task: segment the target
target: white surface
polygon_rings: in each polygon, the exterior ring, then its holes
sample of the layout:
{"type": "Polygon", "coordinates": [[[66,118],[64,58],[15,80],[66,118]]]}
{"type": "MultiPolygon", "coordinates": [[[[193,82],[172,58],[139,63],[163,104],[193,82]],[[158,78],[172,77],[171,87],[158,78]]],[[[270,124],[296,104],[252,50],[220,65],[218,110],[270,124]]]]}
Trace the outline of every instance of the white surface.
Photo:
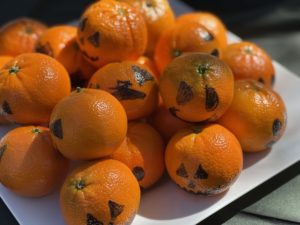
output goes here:
{"type": "MultiPolygon", "coordinates": [[[[300,106],[298,99],[300,95],[300,79],[295,75],[274,61],[276,72],[276,79],[275,90],[279,92],[286,104],[288,116],[288,125],[284,136],[279,142],[274,145],[272,151],[247,155],[244,158],[244,169],[235,184],[225,194],[210,197],[190,194],[184,191],[167,179],[163,180],[160,184],[145,193],[142,198],[140,209],[133,223],[135,225],[162,225],[194,224],[201,221],[235,200],[296,162],[300,160],[300,152],[298,148],[300,144],[300,106]]],[[[60,212],[58,201],[58,192],[49,196],[37,199],[30,199],[17,196],[0,185],[0,196],[9,208],[21,225],[64,225],[63,219],[60,212]]],[[[185,12],[189,10],[187,7],[178,6],[174,0],[170,2],[175,5],[176,12],[185,12]]],[[[0,137],[1,137],[12,127],[0,127],[0,137]]],[[[240,40],[235,36],[229,33],[229,38],[231,42],[240,40]]]]}

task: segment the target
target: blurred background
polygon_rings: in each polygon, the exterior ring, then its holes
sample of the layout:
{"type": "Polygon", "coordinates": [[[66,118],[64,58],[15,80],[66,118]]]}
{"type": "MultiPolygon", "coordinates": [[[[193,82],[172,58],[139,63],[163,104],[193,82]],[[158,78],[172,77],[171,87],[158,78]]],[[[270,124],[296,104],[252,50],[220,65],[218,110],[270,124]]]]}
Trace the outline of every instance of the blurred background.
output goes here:
{"type": "MultiPolygon", "coordinates": [[[[218,15],[224,22],[228,29],[244,39],[255,42],[262,47],[276,60],[295,73],[300,74],[300,0],[183,0],[169,0],[177,14],[192,10],[188,7],[192,7],[196,10],[211,11],[218,15]]],[[[279,188],[256,203],[238,214],[225,224],[229,225],[241,224],[258,225],[281,224],[285,225],[296,224],[300,224],[300,174],[298,176],[279,188]]],[[[35,18],[51,25],[64,23],[78,19],[83,11],[93,0],[1,0],[0,7],[0,25],[8,21],[16,18],[25,16],[35,18]]],[[[9,212],[4,204],[0,200],[0,225],[13,225],[17,224],[9,212]]]]}

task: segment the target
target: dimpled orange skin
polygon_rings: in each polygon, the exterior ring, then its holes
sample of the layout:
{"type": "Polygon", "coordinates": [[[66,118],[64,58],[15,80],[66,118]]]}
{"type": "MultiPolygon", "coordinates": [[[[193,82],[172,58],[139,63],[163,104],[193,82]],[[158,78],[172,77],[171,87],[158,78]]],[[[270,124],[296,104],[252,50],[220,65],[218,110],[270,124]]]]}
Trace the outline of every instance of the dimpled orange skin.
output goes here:
{"type": "Polygon", "coordinates": [[[12,191],[22,196],[35,197],[45,196],[55,190],[62,181],[68,170],[69,163],[53,146],[51,140],[49,129],[44,127],[26,126],[28,127],[20,127],[10,131],[0,140],[0,182],[12,191]]]}
{"type": "Polygon", "coordinates": [[[176,58],[168,66],[160,78],[159,87],[161,96],[167,109],[175,116],[189,122],[214,121],[221,117],[231,104],[233,96],[234,83],[232,73],[229,67],[219,59],[208,54],[196,53],[189,53],[176,58]]]}
{"type": "Polygon", "coordinates": [[[156,47],[154,55],[154,59],[158,69],[162,73],[168,64],[175,58],[185,53],[190,52],[200,52],[204,53],[213,54],[218,57],[220,56],[221,52],[220,46],[218,42],[210,31],[202,25],[194,21],[188,21],[184,23],[177,23],[168,29],[163,32],[158,41],[156,47]]]}
{"type": "Polygon", "coordinates": [[[242,42],[238,43],[230,44],[224,52],[223,58],[222,58],[225,63],[227,63],[232,70],[236,80],[243,79],[252,79],[260,82],[264,84],[268,87],[272,87],[275,80],[275,72],[274,67],[272,63],[272,60],[268,54],[262,49],[253,43],[249,42],[242,42]]]}
{"type": "Polygon", "coordinates": [[[170,177],[179,186],[187,191],[197,194],[202,194],[211,195],[218,194],[227,190],[238,177],[243,167],[243,157],[241,147],[236,137],[229,131],[223,127],[217,124],[212,124],[203,128],[197,127],[184,129],[177,132],[170,141],[167,147],[165,157],[166,167],[170,177]]]}
{"type": "Polygon", "coordinates": [[[208,12],[194,12],[192,13],[187,13],[178,17],[176,22],[179,23],[185,23],[188,21],[193,21],[197,22],[207,28],[214,36],[218,41],[220,45],[221,50],[224,51],[228,44],[227,39],[227,31],[226,27],[223,23],[220,18],[213,14],[208,12]]]}
{"type": "Polygon", "coordinates": [[[253,80],[239,80],[235,82],[235,92],[232,104],[225,114],[217,121],[222,125],[235,134],[241,144],[243,151],[248,152],[257,152],[271,148],[273,144],[281,138],[285,130],[287,117],[286,116],[286,110],[284,102],[278,94],[260,83],[253,80]]]}
{"type": "Polygon", "coordinates": [[[77,40],[81,50],[90,63],[99,68],[104,65],[111,62],[126,60],[135,60],[144,53],[147,43],[147,27],[143,17],[138,10],[130,6],[129,4],[117,1],[109,0],[104,1],[100,1],[93,4],[85,11],[81,18],[80,24],[78,28],[78,33],[77,40]]]}
{"type": "Polygon", "coordinates": [[[46,30],[42,36],[38,40],[36,46],[35,51],[41,53],[46,54],[58,60],[66,69],[70,75],[72,80],[88,80],[96,70],[94,67],[89,64],[82,54],[76,41],[77,33],[77,27],[65,25],[61,26],[54,26],[46,30]]]}
{"type": "Polygon", "coordinates": [[[78,89],[72,93],[57,104],[52,113],[50,123],[51,135],[54,143],[64,156],[73,160],[85,160],[94,159],[110,155],[119,147],[125,138],[127,130],[127,117],[124,109],[117,99],[105,91],[90,89],[78,89]]]}
{"type": "Polygon", "coordinates": [[[165,148],[163,140],[159,133],[152,127],[149,124],[140,122],[132,122],[128,124],[128,129],[127,136],[125,140],[118,150],[114,152],[111,156],[112,159],[118,160],[122,162],[128,166],[136,177],[139,182],[140,186],[144,188],[148,188],[154,184],[160,179],[163,174],[164,170],[164,152],[165,148]]]}
{"type": "MultiPolygon", "coordinates": [[[[10,56],[0,56],[0,68],[1,68],[7,63],[14,58],[10,56]]],[[[0,115],[0,124],[5,124],[9,122],[10,121],[7,121],[4,117],[0,115]]]]}
{"type": "Polygon", "coordinates": [[[150,120],[150,122],[157,131],[161,134],[165,141],[169,141],[170,139],[177,131],[191,126],[191,124],[181,120],[172,115],[169,111],[164,105],[160,105],[156,110],[153,115],[152,114],[149,120],[150,120]]]}
{"type": "Polygon", "coordinates": [[[139,57],[136,61],[136,63],[137,63],[148,68],[156,77],[157,78],[161,77],[160,76],[160,74],[154,62],[154,61],[149,58],[145,56],[143,56],[139,57]]]}
{"type": "Polygon", "coordinates": [[[40,124],[49,122],[51,112],[55,105],[64,97],[70,94],[70,81],[68,73],[62,65],[54,59],[45,55],[37,53],[25,53],[18,56],[5,65],[0,71],[0,104],[3,108],[1,110],[7,120],[22,124],[40,124]]]}
{"type": "Polygon", "coordinates": [[[145,117],[149,115],[156,109],[158,102],[158,86],[154,75],[150,71],[149,69],[133,62],[127,61],[119,63],[111,63],[103,67],[96,72],[92,77],[89,82],[88,87],[93,88],[99,88],[108,92],[115,96],[121,103],[125,109],[128,119],[131,120],[137,119],[145,117]]]}
{"type": "Polygon", "coordinates": [[[16,56],[23,53],[33,52],[35,47],[36,41],[46,29],[47,27],[43,24],[38,21],[32,19],[26,18],[20,18],[9,22],[3,25],[0,29],[0,55],[5,55],[16,56]]]}
{"type": "Polygon", "coordinates": [[[140,186],[128,167],[119,161],[108,159],[109,160],[94,161],[80,167],[69,175],[61,189],[60,196],[60,205],[64,219],[67,225],[100,224],[131,224],[138,210],[140,201],[140,186]]]}
{"type": "Polygon", "coordinates": [[[139,9],[144,18],[147,25],[148,33],[148,43],[146,51],[147,55],[152,55],[154,51],[157,42],[162,32],[168,28],[175,23],[175,17],[168,0],[120,0],[126,2],[139,9]]]}

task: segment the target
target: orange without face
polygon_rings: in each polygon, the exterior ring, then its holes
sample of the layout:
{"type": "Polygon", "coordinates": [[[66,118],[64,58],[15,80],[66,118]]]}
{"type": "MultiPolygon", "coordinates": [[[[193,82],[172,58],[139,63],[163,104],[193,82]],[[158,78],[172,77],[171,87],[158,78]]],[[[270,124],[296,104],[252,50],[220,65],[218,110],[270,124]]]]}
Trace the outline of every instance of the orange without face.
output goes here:
{"type": "Polygon", "coordinates": [[[70,81],[68,73],[62,65],[54,59],[46,55],[35,53],[26,53],[18,56],[5,65],[0,71],[0,96],[1,114],[10,121],[23,124],[35,124],[48,123],[52,109],[62,98],[70,94],[70,81]]]}
{"type": "Polygon", "coordinates": [[[156,77],[157,78],[161,77],[160,76],[160,74],[156,67],[155,63],[149,58],[145,56],[143,56],[139,57],[136,61],[136,63],[137,63],[148,68],[156,77]]]}
{"type": "Polygon", "coordinates": [[[65,26],[54,26],[46,30],[42,36],[38,40],[35,51],[41,53],[46,54],[58,60],[66,69],[70,75],[72,82],[72,86],[82,86],[84,82],[88,80],[92,75],[96,69],[87,62],[82,54],[76,41],[77,33],[77,27],[72,26],[63,25],[65,26]]]}
{"type": "Polygon", "coordinates": [[[138,182],[126,165],[116,160],[104,160],[102,161],[95,161],[82,166],[69,175],[62,188],[60,194],[60,203],[64,219],[67,225],[100,224],[131,224],[139,207],[140,199],[140,190],[138,182]]]}
{"type": "Polygon", "coordinates": [[[230,107],[224,115],[220,119],[218,122],[236,135],[241,144],[243,151],[250,152],[256,152],[271,148],[274,143],[279,140],[285,131],[286,123],[286,111],[284,103],[280,96],[275,92],[256,81],[250,80],[239,80],[235,82],[235,92],[233,101],[230,107]]]}
{"type": "Polygon", "coordinates": [[[243,157],[241,147],[235,136],[230,131],[219,125],[214,124],[204,127],[196,127],[180,130],[174,135],[167,146],[165,158],[167,171],[174,182],[187,191],[197,194],[213,195],[223,192],[229,188],[239,175],[243,166],[243,157]]]}
{"type": "Polygon", "coordinates": [[[221,53],[220,46],[218,42],[212,33],[206,28],[202,25],[194,21],[187,21],[184,23],[177,23],[162,33],[158,42],[157,43],[154,55],[154,59],[158,69],[162,74],[166,67],[172,60],[181,55],[188,52],[197,52],[208,53],[218,57],[221,53]]]}
{"type": "MultiPolygon", "coordinates": [[[[7,56],[0,56],[0,69],[7,63],[11,60],[13,59],[13,57],[7,56]]],[[[0,124],[4,124],[9,122],[4,118],[4,117],[0,115],[0,124]]]]}
{"type": "Polygon", "coordinates": [[[46,29],[46,26],[38,21],[32,19],[24,18],[20,18],[3,25],[0,29],[0,55],[5,55],[16,56],[20,54],[25,53],[33,52],[34,50],[37,39],[39,38],[46,29]]]}
{"type": "Polygon", "coordinates": [[[275,81],[275,72],[274,67],[272,63],[272,60],[266,52],[253,43],[247,42],[241,42],[239,43],[230,44],[224,52],[223,59],[229,66],[232,70],[236,80],[243,79],[252,79],[260,82],[264,84],[268,87],[272,87],[275,81]]]}
{"type": "Polygon", "coordinates": [[[156,110],[153,115],[152,114],[149,120],[150,120],[150,122],[159,133],[161,134],[165,141],[169,141],[169,140],[177,131],[191,126],[191,124],[184,121],[172,115],[168,109],[162,104],[156,109],[156,110]]]}
{"type": "Polygon", "coordinates": [[[14,192],[23,196],[38,197],[48,194],[58,187],[58,186],[66,174],[68,169],[68,162],[53,146],[51,140],[49,129],[44,127],[37,127],[29,126],[27,127],[20,127],[13,130],[6,134],[0,141],[0,182],[5,186],[14,192]]]}
{"type": "Polygon", "coordinates": [[[80,24],[78,30],[78,38],[77,38],[80,48],[87,59],[98,68],[108,63],[123,60],[135,60],[144,53],[147,43],[147,27],[143,17],[138,10],[130,6],[129,4],[117,1],[109,0],[104,1],[100,1],[91,5],[84,13],[81,18],[80,24]]]}
{"type": "Polygon", "coordinates": [[[125,138],[127,129],[127,119],[125,111],[119,101],[107,92],[101,90],[87,89],[81,89],[79,88],[69,96],[65,98],[57,104],[52,113],[50,123],[51,135],[54,143],[64,156],[70,159],[77,160],[85,160],[98,158],[110,155],[119,147],[125,138]]]}
{"type": "Polygon", "coordinates": [[[168,0],[120,0],[128,3],[139,10],[143,16],[147,25],[148,33],[148,43],[146,51],[147,55],[152,55],[154,51],[157,42],[162,32],[174,24],[175,20],[174,14],[169,4],[168,0]]]}
{"type": "Polygon", "coordinates": [[[208,54],[196,53],[190,53],[177,58],[172,61],[161,76],[159,84],[160,93],[165,105],[172,114],[173,115],[189,122],[214,121],[220,117],[228,108],[232,102],[234,85],[232,72],[226,64],[217,58],[208,54]]]}
{"type": "Polygon", "coordinates": [[[128,166],[131,170],[139,182],[140,186],[144,188],[148,188],[158,181],[163,174],[164,170],[164,144],[162,139],[158,132],[148,124],[140,122],[133,122],[128,124],[128,129],[127,136],[125,140],[118,150],[114,152],[111,156],[111,158],[122,162],[128,166]]]}
{"type": "Polygon", "coordinates": [[[212,33],[219,43],[222,52],[223,51],[224,51],[227,46],[227,30],[225,26],[221,20],[215,15],[211,13],[207,12],[194,12],[192,13],[188,13],[178,17],[177,20],[178,23],[186,23],[190,21],[193,21],[198,23],[202,25],[206,28],[212,33]]]}
{"type": "Polygon", "coordinates": [[[98,70],[92,77],[89,83],[88,88],[99,88],[108,92],[115,96],[121,103],[125,109],[128,119],[131,120],[140,118],[145,117],[151,114],[155,109],[158,103],[158,89],[155,77],[152,74],[147,68],[132,62],[127,61],[119,63],[112,63],[105,66],[98,70]]]}

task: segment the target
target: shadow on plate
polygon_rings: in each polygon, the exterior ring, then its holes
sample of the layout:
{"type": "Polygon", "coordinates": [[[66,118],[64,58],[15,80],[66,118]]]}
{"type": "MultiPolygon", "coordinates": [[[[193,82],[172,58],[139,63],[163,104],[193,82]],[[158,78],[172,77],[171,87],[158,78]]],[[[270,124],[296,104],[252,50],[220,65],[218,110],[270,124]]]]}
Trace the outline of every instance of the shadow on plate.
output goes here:
{"type": "Polygon", "coordinates": [[[165,176],[159,183],[149,190],[143,192],[143,196],[138,214],[143,217],[144,217],[156,220],[166,220],[180,218],[188,216],[199,212],[204,210],[208,208],[223,198],[226,194],[226,192],[215,196],[196,195],[185,191],[178,186],[167,177],[169,176],[165,176]]]}
{"type": "Polygon", "coordinates": [[[249,168],[250,167],[258,162],[264,158],[270,153],[271,149],[267,149],[269,150],[265,150],[261,152],[253,153],[246,153],[242,154],[244,155],[244,162],[243,169],[249,168]]]}

